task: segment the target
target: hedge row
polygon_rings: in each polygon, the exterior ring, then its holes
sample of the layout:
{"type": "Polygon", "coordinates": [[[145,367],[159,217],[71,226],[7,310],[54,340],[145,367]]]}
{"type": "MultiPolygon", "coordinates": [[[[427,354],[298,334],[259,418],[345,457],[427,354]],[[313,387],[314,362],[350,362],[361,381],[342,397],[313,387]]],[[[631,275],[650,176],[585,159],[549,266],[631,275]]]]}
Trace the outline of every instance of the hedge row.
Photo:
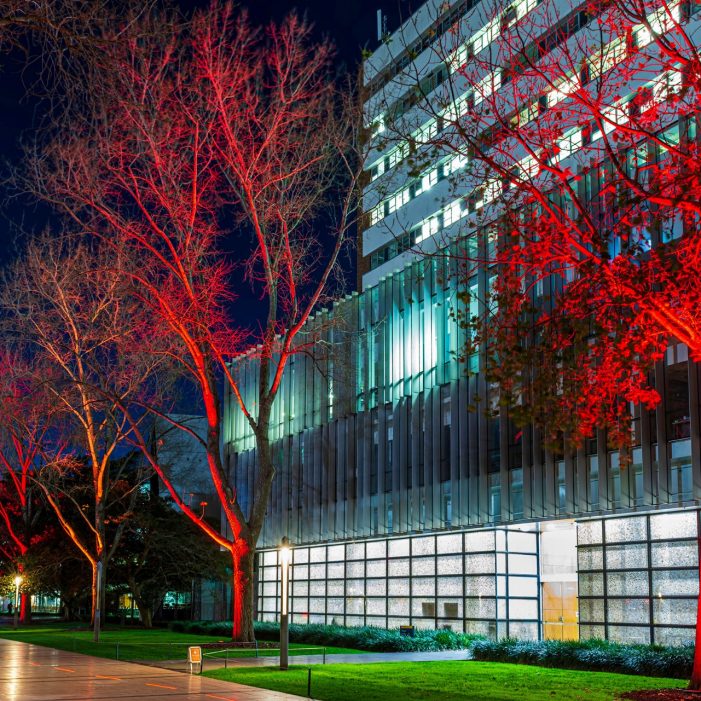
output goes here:
{"type": "Polygon", "coordinates": [[[520,663],[568,669],[615,672],[651,676],[659,676],[679,678],[689,678],[693,659],[694,646],[671,647],[622,644],[598,640],[576,641],[526,641],[511,639],[496,641],[482,639],[472,644],[473,659],[485,661],[520,663]]]}
{"type": "MultiPolygon", "coordinates": [[[[447,630],[415,630],[415,637],[401,636],[398,630],[389,630],[373,627],[347,627],[332,625],[311,624],[307,625],[291,624],[289,628],[290,642],[331,647],[341,647],[378,652],[417,652],[468,649],[479,636],[457,633],[447,630]]],[[[175,621],[170,626],[171,630],[177,632],[223,636],[231,636],[231,623],[175,621]]],[[[279,623],[255,622],[255,632],[257,640],[279,640],[279,623]]]]}

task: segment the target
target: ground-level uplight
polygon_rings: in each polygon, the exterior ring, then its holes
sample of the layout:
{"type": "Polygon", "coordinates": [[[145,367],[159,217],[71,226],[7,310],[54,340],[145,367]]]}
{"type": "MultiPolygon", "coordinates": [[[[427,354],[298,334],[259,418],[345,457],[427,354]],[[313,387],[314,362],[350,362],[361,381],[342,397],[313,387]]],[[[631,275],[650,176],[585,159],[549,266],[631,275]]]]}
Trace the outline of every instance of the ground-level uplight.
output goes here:
{"type": "Polygon", "coordinates": [[[22,575],[18,575],[14,577],[15,589],[15,597],[14,620],[14,628],[16,629],[18,627],[19,605],[20,607],[19,596],[19,592],[20,586],[23,580],[22,575]]]}
{"type": "Polygon", "coordinates": [[[288,539],[284,537],[281,542],[279,553],[279,558],[281,570],[281,588],[280,633],[280,669],[285,671],[288,667],[289,643],[289,569],[291,557],[291,552],[288,539]]]}

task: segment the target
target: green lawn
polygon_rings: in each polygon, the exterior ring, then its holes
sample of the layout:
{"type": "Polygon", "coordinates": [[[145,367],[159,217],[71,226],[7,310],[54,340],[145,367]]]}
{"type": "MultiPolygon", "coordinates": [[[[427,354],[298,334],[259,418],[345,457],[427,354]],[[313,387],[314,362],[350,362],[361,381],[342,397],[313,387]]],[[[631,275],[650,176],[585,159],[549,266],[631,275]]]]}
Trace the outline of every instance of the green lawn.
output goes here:
{"type": "MultiPolygon", "coordinates": [[[[0,629],[0,637],[75,652],[114,659],[118,656],[120,660],[147,660],[152,661],[186,659],[188,646],[214,642],[226,642],[222,637],[176,633],[166,630],[148,630],[127,628],[109,627],[102,631],[99,645],[92,642],[92,630],[78,629],[66,624],[52,624],[44,626],[33,626],[21,627],[16,631],[12,629],[0,629]]],[[[291,644],[289,654],[321,654],[322,648],[309,645],[291,644]]],[[[246,657],[256,655],[254,650],[247,649],[228,652],[229,657],[239,656],[246,657]]],[[[327,654],[338,653],[356,653],[361,651],[339,648],[327,647],[327,654]]],[[[258,655],[278,655],[278,649],[265,649],[261,647],[258,655]]],[[[223,656],[227,653],[217,652],[216,656],[223,656]]],[[[214,651],[204,650],[205,654],[214,651]]]]}
{"type": "MultiPolygon", "coordinates": [[[[687,683],[677,679],[655,678],[597,672],[570,671],[522,665],[468,661],[383,663],[362,665],[338,664],[312,666],[312,697],[321,701],[386,701],[393,698],[408,701],[561,701],[611,701],[623,692],[645,688],[682,687],[687,683]]],[[[307,697],[307,676],[309,667],[293,666],[286,673],[274,668],[221,669],[206,672],[206,676],[307,697]]]]}

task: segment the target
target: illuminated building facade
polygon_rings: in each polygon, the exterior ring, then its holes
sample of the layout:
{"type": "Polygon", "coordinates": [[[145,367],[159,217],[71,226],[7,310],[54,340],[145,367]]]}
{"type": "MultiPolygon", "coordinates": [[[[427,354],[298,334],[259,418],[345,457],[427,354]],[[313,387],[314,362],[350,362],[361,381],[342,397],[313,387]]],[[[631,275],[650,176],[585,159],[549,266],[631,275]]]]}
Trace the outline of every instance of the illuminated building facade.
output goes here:
{"type": "MultiPolygon", "coordinates": [[[[693,639],[698,581],[699,500],[701,496],[701,422],[698,368],[682,344],[671,344],[655,371],[655,384],[663,400],[654,412],[635,407],[632,464],[624,469],[602,434],[575,452],[545,451],[536,429],[515,427],[493,397],[479,352],[462,359],[468,333],[454,317],[466,287],[472,304],[485,298],[495,272],[484,266],[462,281],[451,255],[416,255],[441,247],[449,254],[451,233],[470,231],[470,216],[490,198],[488,187],[476,203],[455,190],[454,174],[467,165],[455,154],[439,155],[417,175],[401,140],[378,140],[368,159],[368,182],[363,202],[367,220],[359,246],[361,289],[313,317],[300,343],[313,341],[312,350],[291,359],[272,414],[277,474],[259,553],[257,607],[261,619],[276,619],[279,606],[279,572],[276,547],[284,535],[295,544],[291,585],[291,621],[396,627],[405,624],[529,638],[592,638],[673,644],[693,639]]],[[[406,86],[419,78],[424,94],[439,89],[449,65],[436,59],[435,44],[465,15],[469,24],[477,2],[428,2],[366,62],[367,122],[381,138],[388,108],[395,120],[412,114],[413,101],[402,102],[406,86]]],[[[226,401],[225,456],[245,509],[255,470],[255,445],[250,429],[230,396],[226,401]]],[[[474,28],[468,28],[471,53],[487,50],[507,17],[523,18],[538,3],[520,0],[485,24],[486,12],[474,12],[474,28]]],[[[245,392],[254,393],[257,379],[255,353],[236,361],[245,392]]],[[[566,32],[576,33],[587,21],[579,13],[563,13],[566,32]]],[[[685,118],[667,126],[696,137],[695,123],[685,118]]],[[[439,128],[436,116],[413,124],[425,136],[439,128]]],[[[584,142],[575,133],[567,134],[572,152],[584,142]]],[[[474,235],[475,250],[490,245],[486,237],[474,235]]],[[[442,102],[439,109],[460,109],[460,90],[452,107],[442,102]]],[[[657,235],[676,236],[673,227],[657,235]]]]}

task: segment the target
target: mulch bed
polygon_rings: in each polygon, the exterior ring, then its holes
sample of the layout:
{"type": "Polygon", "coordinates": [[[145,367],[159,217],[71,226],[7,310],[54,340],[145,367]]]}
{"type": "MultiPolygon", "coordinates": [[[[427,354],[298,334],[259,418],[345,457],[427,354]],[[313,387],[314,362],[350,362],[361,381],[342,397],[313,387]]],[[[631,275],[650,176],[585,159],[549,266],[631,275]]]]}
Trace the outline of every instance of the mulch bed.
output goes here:
{"type": "Polygon", "coordinates": [[[620,698],[629,701],[701,701],[701,691],[691,691],[683,689],[649,689],[647,690],[633,691],[622,694],[620,698]]]}

